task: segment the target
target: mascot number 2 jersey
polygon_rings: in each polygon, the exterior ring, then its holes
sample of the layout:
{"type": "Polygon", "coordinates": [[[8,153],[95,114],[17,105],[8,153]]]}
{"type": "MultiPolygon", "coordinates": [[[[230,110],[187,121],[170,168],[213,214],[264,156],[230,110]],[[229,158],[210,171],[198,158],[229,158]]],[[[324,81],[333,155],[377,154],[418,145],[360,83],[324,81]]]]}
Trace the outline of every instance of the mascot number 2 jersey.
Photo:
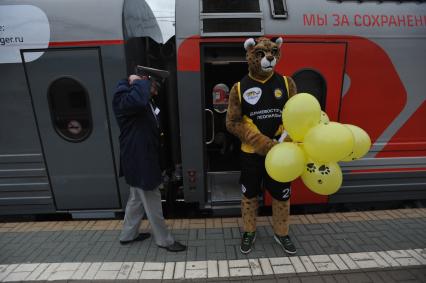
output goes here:
{"type": "Polygon", "coordinates": [[[286,78],[274,73],[270,78],[263,82],[254,79],[247,75],[238,83],[240,100],[241,101],[242,115],[245,123],[248,123],[251,128],[256,128],[263,134],[271,138],[280,135],[282,131],[282,121],[281,117],[283,108],[288,99],[287,82],[286,78]]]}

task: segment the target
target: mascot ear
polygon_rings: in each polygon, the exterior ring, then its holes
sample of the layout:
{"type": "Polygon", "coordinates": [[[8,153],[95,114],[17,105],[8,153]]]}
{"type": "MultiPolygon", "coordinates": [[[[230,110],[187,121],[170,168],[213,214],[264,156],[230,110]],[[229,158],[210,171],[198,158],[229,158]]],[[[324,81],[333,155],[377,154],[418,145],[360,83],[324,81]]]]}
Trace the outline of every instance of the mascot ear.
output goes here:
{"type": "Polygon", "coordinates": [[[255,45],[256,44],[254,39],[252,38],[247,39],[244,43],[244,47],[246,51],[247,51],[254,47],[255,45]]]}
{"type": "Polygon", "coordinates": [[[278,46],[280,48],[283,42],[283,39],[280,37],[276,39],[275,42],[278,46]]]}

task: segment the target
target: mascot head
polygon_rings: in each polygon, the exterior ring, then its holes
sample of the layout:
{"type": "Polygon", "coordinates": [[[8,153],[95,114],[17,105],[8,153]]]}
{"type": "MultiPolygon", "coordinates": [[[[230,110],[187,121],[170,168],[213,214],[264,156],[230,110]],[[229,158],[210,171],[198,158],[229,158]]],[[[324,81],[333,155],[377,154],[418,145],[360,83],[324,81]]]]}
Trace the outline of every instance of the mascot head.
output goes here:
{"type": "Polygon", "coordinates": [[[281,37],[275,40],[275,42],[263,37],[261,37],[256,39],[250,38],[245,41],[244,45],[246,52],[246,57],[249,67],[249,72],[252,77],[259,79],[264,79],[269,77],[274,71],[274,69],[280,57],[280,48],[283,41],[281,37]]]}

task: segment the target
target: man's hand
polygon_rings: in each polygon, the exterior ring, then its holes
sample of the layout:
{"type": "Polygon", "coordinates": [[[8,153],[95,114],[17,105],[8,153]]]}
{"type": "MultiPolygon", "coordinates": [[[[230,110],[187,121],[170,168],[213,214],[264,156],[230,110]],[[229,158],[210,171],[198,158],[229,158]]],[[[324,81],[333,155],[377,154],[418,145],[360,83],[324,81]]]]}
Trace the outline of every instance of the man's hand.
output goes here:
{"type": "Polygon", "coordinates": [[[150,93],[151,91],[151,96],[154,96],[158,95],[159,83],[156,81],[152,79],[151,80],[151,86],[150,93]]]}
{"type": "Polygon", "coordinates": [[[153,79],[146,76],[141,76],[133,74],[129,76],[128,81],[130,85],[136,80],[150,80],[151,82],[151,84],[150,93],[152,97],[158,95],[159,83],[153,79]]]}
{"type": "Polygon", "coordinates": [[[128,81],[130,85],[133,84],[133,83],[135,80],[139,80],[148,79],[145,77],[141,77],[137,75],[133,74],[129,76],[128,81]]]}

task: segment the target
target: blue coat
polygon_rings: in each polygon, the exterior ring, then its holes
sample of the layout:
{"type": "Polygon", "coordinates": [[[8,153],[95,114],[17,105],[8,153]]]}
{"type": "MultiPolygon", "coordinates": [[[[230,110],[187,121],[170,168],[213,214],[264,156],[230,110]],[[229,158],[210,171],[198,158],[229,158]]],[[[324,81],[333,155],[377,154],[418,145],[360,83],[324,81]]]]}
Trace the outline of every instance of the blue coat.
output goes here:
{"type": "Polygon", "coordinates": [[[113,108],[120,130],[120,176],[124,176],[126,181],[129,185],[147,190],[152,190],[159,186],[161,182],[160,153],[160,138],[159,117],[152,112],[150,98],[150,90],[151,82],[148,80],[137,80],[130,86],[127,80],[121,80],[118,84],[113,99],[113,108]]]}

